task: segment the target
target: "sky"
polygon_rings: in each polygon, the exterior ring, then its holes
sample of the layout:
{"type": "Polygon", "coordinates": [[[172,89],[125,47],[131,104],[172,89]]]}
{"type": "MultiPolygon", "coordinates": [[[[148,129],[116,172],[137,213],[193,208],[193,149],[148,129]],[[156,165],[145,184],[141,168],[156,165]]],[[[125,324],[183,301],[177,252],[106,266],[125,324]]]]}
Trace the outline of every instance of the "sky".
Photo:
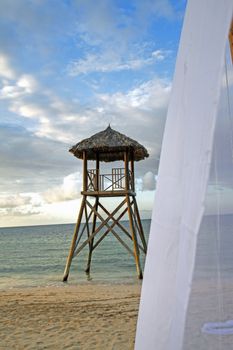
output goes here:
{"type": "MultiPolygon", "coordinates": [[[[185,0],[95,0],[0,0],[0,130],[1,138],[0,161],[0,226],[36,225],[75,222],[80,202],[80,192],[82,184],[82,162],[68,152],[69,148],[78,142],[106,128],[110,122],[112,128],[136,140],[145,146],[150,154],[149,158],[136,164],[136,177],[137,199],[143,217],[150,217],[155,191],[155,181],[157,173],[162,139],[179,41],[186,4],[185,0]]],[[[217,186],[213,176],[209,192],[211,197],[217,190],[230,198],[226,212],[231,204],[230,188],[232,180],[228,170],[229,164],[224,163],[223,177],[229,179],[217,186]]],[[[227,122],[222,133],[230,130],[227,122]]],[[[227,106],[223,103],[223,110],[227,106]]]]}

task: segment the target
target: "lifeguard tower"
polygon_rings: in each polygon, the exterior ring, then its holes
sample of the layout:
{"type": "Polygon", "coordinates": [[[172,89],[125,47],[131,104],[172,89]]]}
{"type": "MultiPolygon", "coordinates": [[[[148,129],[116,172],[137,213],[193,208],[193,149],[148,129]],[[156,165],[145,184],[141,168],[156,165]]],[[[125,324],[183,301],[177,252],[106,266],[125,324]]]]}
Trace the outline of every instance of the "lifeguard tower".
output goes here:
{"type": "Polygon", "coordinates": [[[112,129],[109,125],[106,129],[78,143],[69,150],[78,158],[83,160],[83,183],[82,200],[80,209],[64,273],[63,281],[67,281],[72,260],[76,256],[88,245],[89,251],[86,272],[89,275],[91,263],[92,253],[106,236],[111,232],[135,259],[138,278],[142,280],[142,271],[140,261],[140,250],[146,255],[147,246],[136,200],[134,173],[134,161],[139,161],[149,156],[145,147],[132,139],[112,129]],[[100,162],[113,162],[115,161],[123,161],[124,166],[113,168],[107,173],[101,173],[100,162]],[[111,213],[106,207],[105,201],[106,197],[121,197],[120,202],[111,213]],[[129,230],[119,221],[128,214],[129,223],[129,230]],[[94,161],[95,168],[91,170],[88,166],[88,161],[94,161]],[[132,243],[132,247],[126,243],[125,236],[132,243]],[[81,242],[81,238],[86,234],[86,239],[81,242]],[[83,226],[80,222],[84,222],[83,226]]]}

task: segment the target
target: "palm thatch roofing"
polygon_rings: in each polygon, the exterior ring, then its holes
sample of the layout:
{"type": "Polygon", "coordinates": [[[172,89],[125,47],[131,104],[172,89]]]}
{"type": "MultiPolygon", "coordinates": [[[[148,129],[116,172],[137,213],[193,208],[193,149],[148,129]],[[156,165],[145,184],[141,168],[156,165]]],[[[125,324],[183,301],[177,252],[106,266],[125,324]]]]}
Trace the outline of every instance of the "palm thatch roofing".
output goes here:
{"type": "Polygon", "coordinates": [[[83,159],[83,152],[86,151],[86,155],[88,160],[96,160],[98,154],[100,161],[109,162],[120,160],[124,160],[124,152],[129,150],[129,159],[133,159],[139,161],[149,156],[149,155],[145,147],[140,144],[136,141],[112,129],[109,125],[106,129],[102,131],[95,134],[89,138],[83,140],[72,147],[69,151],[75,155],[78,159],[83,159]]]}

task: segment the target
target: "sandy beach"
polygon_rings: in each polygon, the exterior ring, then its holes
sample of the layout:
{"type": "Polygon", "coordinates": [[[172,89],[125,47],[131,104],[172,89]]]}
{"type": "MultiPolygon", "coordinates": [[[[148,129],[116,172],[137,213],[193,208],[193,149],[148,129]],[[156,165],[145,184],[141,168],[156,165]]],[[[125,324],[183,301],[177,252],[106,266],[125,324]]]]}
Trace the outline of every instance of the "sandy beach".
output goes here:
{"type": "MultiPolygon", "coordinates": [[[[94,284],[68,285],[13,289],[1,290],[0,295],[0,308],[1,312],[0,325],[0,350],[44,349],[109,350],[133,350],[141,284],[133,285],[118,284],[114,285],[108,284],[94,284]]],[[[231,280],[222,281],[221,285],[217,285],[216,280],[201,280],[195,281],[192,289],[186,323],[183,350],[220,350],[232,350],[233,335],[214,335],[202,333],[201,328],[207,322],[213,322],[233,320],[233,284],[231,280]]]]}
{"type": "Polygon", "coordinates": [[[85,285],[71,286],[71,285],[17,289],[7,290],[0,292],[0,308],[1,312],[0,329],[0,350],[7,350],[15,349],[19,350],[26,349],[74,349],[78,350],[105,349],[123,350],[133,349],[139,301],[140,289],[140,285],[91,285],[85,285]]]}

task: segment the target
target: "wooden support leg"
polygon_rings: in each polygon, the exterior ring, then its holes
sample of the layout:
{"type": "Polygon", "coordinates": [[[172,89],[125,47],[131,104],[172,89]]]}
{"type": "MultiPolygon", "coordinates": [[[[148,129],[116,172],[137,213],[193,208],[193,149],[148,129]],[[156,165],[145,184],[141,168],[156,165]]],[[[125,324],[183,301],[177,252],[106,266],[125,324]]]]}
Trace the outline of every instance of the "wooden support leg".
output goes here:
{"type": "Polygon", "coordinates": [[[147,252],[147,245],[144,233],[143,228],[140,217],[138,208],[137,203],[135,198],[133,198],[133,200],[135,211],[136,218],[138,225],[138,229],[141,240],[144,249],[145,255],[147,252]]]}
{"type": "Polygon", "coordinates": [[[68,278],[69,274],[69,272],[73,256],[75,250],[76,242],[80,226],[84,208],[85,204],[86,198],[84,195],[83,197],[79,213],[77,221],[74,232],[72,241],[68,257],[67,258],[66,266],[64,272],[63,278],[63,282],[66,282],[68,278]]]}
{"type": "Polygon", "coordinates": [[[143,278],[141,267],[140,265],[139,250],[136,233],[134,227],[132,212],[132,210],[130,200],[128,194],[126,197],[128,207],[128,211],[130,228],[131,233],[134,247],[134,254],[138,278],[141,279],[143,278]]]}
{"type": "MultiPolygon", "coordinates": [[[[89,250],[87,266],[85,271],[88,275],[90,273],[90,269],[92,256],[94,240],[94,237],[89,243],[89,250]]],[[[99,202],[98,198],[96,198],[95,205],[94,207],[95,211],[93,214],[93,218],[92,231],[92,235],[95,231],[96,225],[96,220],[97,218],[96,213],[98,209],[98,202],[99,202]]]]}
{"type": "MultiPolygon", "coordinates": [[[[101,220],[108,229],[96,243],[93,248],[93,251],[96,247],[106,235],[110,232],[114,233],[113,234],[118,240],[128,251],[133,257],[134,255],[134,253],[121,238],[115,231],[113,228],[116,225],[115,220],[113,216],[118,209],[125,203],[125,199],[115,210],[115,212],[114,212],[110,214],[109,212],[108,220],[111,219],[114,221],[112,225],[110,226],[98,212],[96,212],[97,217],[101,220]]],[[[100,207],[102,207],[100,203],[99,202],[100,207]]],[[[126,208],[126,212],[127,210],[129,208],[126,208]]],[[[88,205],[88,202],[87,203],[88,205]]]]}

